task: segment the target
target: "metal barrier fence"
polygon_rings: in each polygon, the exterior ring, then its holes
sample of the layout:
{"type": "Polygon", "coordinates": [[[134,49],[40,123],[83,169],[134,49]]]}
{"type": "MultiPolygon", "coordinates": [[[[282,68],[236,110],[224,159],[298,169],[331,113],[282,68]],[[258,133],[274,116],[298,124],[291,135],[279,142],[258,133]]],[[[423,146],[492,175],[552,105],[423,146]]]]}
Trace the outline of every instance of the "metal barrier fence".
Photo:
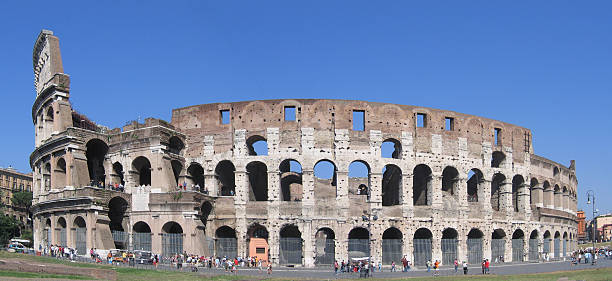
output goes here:
{"type": "Polygon", "coordinates": [[[457,254],[458,240],[456,239],[442,239],[441,241],[442,257],[442,264],[449,265],[450,265],[454,264],[454,260],[457,259],[457,254]]]}
{"type": "Polygon", "coordinates": [[[279,258],[281,264],[302,264],[302,239],[294,237],[280,237],[280,252],[279,258]]]}
{"type": "Polygon", "coordinates": [[[568,242],[567,240],[563,240],[563,251],[562,251],[564,258],[567,254],[567,242],[568,242]]]}
{"type": "Polygon", "coordinates": [[[75,237],[76,245],[75,249],[77,250],[77,253],[82,255],[88,253],[86,245],[87,238],[86,235],[86,228],[84,227],[77,227],[75,230],[75,237]]]}
{"type": "MultiPolygon", "coordinates": [[[[317,250],[317,254],[315,258],[315,264],[319,265],[320,264],[327,264],[325,265],[333,264],[335,260],[335,240],[333,239],[325,239],[323,247],[324,247],[322,252],[318,251],[317,250]]],[[[318,244],[317,242],[317,246],[319,246],[318,244]]]]}
{"type": "Polygon", "coordinates": [[[432,239],[413,239],[414,261],[414,265],[419,266],[425,266],[427,262],[431,260],[432,254],[432,239]]]}
{"type": "Polygon", "coordinates": [[[183,234],[179,233],[162,233],[162,256],[167,257],[171,256],[175,254],[183,254],[183,234]]]}
{"type": "Polygon", "coordinates": [[[353,258],[358,258],[369,257],[370,253],[370,244],[368,239],[349,239],[348,242],[348,250],[349,260],[353,258]]]}
{"type": "Polygon", "coordinates": [[[512,261],[515,262],[520,261],[521,263],[524,259],[524,240],[522,239],[512,239],[512,261]]]}
{"type": "Polygon", "coordinates": [[[467,239],[468,255],[468,263],[471,264],[478,264],[482,261],[483,255],[483,243],[481,238],[470,238],[472,239],[467,239]]]}
{"type": "Polygon", "coordinates": [[[46,233],[46,237],[47,247],[50,247],[51,245],[52,233],[52,229],[50,228],[48,228],[46,233]]]}
{"type": "Polygon", "coordinates": [[[110,232],[112,232],[112,236],[115,244],[115,247],[119,249],[129,249],[129,241],[128,237],[129,237],[127,232],[114,230],[110,232]]]}
{"type": "Polygon", "coordinates": [[[536,239],[529,239],[529,260],[532,261],[536,261],[539,259],[538,248],[538,240],[536,239]]]}
{"type": "Polygon", "coordinates": [[[543,241],[543,253],[547,254],[550,253],[550,243],[552,239],[548,238],[545,238],[543,241]]]}
{"type": "Polygon", "coordinates": [[[505,248],[505,239],[492,239],[491,242],[491,254],[492,254],[491,258],[491,262],[499,262],[504,258],[505,248]]]}
{"type": "Polygon", "coordinates": [[[66,228],[60,228],[59,235],[59,245],[62,246],[67,246],[67,232],[66,228]]]}
{"type": "Polygon", "coordinates": [[[237,239],[235,238],[217,238],[215,242],[215,256],[220,257],[226,257],[232,259],[236,257],[237,257],[237,239]]]}
{"type": "Polygon", "coordinates": [[[153,251],[152,250],[152,234],[150,233],[132,233],[132,238],[133,250],[153,251]]]}
{"type": "Polygon", "coordinates": [[[382,239],[382,264],[390,264],[393,260],[397,265],[401,261],[402,257],[402,239],[382,239]]]}
{"type": "Polygon", "coordinates": [[[554,240],[554,258],[556,259],[560,257],[560,239],[556,238],[554,240]]]}

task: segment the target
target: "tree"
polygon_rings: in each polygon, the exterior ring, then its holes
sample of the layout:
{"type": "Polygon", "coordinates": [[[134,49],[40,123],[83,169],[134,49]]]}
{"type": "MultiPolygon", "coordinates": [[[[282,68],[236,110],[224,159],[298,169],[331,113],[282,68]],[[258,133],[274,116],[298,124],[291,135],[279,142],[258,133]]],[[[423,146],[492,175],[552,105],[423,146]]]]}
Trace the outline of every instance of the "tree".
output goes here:
{"type": "Polygon", "coordinates": [[[1,213],[0,214],[0,245],[7,245],[10,239],[14,237],[19,236],[20,232],[19,222],[14,218],[1,213]]]}
{"type": "Polygon", "coordinates": [[[12,198],[11,199],[13,206],[23,207],[24,208],[28,210],[29,210],[30,206],[31,208],[33,196],[32,192],[31,192],[21,191],[23,192],[18,192],[14,193],[12,198]]]}

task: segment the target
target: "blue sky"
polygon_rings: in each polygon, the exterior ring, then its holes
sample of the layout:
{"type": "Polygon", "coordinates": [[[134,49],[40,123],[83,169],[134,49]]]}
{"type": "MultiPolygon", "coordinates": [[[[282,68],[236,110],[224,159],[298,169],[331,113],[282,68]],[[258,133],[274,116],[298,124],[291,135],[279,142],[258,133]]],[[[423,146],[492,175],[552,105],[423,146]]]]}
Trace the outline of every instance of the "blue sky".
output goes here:
{"type": "Polygon", "coordinates": [[[111,127],[123,126],[127,121],[150,116],[170,120],[171,109],[195,104],[278,98],[326,98],[355,99],[432,107],[493,118],[532,129],[535,153],[567,165],[572,158],[577,161],[580,206],[585,207],[587,189],[595,189],[601,211],[612,211],[610,182],[607,177],[612,171],[607,161],[612,155],[608,142],[612,137],[611,99],[612,87],[612,1],[352,1],[95,1],[57,1],[43,5],[25,1],[8,1],[0,12],[0,24],[4,27],[0,47],[0,75],[3,87],[1,166],[11,165],[22,171],[29,171],[28,157],[33,149],[33,126],[30,113],[35,96],[31,58],[33,45],[40,28],[52,29],[60,39],[65,72],[72,78],[71,100],[75,108],[95,121],[111,127]]]}

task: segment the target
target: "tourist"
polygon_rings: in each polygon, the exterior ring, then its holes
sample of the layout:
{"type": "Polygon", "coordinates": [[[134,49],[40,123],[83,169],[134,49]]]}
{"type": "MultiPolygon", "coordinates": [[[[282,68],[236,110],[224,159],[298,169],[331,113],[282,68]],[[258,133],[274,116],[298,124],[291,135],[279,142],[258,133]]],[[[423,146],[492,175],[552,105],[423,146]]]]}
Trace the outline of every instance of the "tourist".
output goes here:
{"type": "Polygon", "coordinates": [[[439,271],[440,261],[438,260],[436,260],[434,264],[434,276],[439,276],[439,271]]]}
{"type": "Polygon", "coordinates": [[[402,259],[401,258],[402,268],[403,266],[402,272],[407,272],[407,259],[405,255],[404,255],[402,259]]]}
{"type": "Polygon", "coordinates": [[[458,271],[458,266],[459,264],[457,259],[454,260],[454,265],[455,273],[459,272],[458,271]]]}
{"type": "Polygon", "coordinates": [[[429,260],[426,262],[427,272],[430,272],[431,265],[432,265],[430,260],[429,260]]]}
{"type": "Polygon", "coordinates": [[[468,264],[464,261],[463,260],[463,265],[462,263],[464,275],[467,275],[468,271],[468,264]]]}
{"type": "Polygon", "coordinates": [[[334,272],[336,276],[338,273],[339,266],[337,260],[335,260],[334,265],[334,272]]]}
{"type": "Polygon", "coordinates": [[[272,264],[270,263],[268,263],[267,272],[267,273],[269,276],[272,272],[272,264]]]}
{"type": "Polygon", "coordinates": [[[485,264],[486,260],[484,258],[481,264],[482,272],[482,274],[485,274],[485,264]]]}
{"type": "Polygon", "coordinates": [[[487,259],[485,263],[485,268],[486,274],[489,274],[490,273],[489,269],[490,263],[491,262],[487,259]]]}
{"type": "Polygon", "coordinates": [[[394,261],[392,261],[391,266],[391,272],[396,272],[396,265],[394,261]]]}

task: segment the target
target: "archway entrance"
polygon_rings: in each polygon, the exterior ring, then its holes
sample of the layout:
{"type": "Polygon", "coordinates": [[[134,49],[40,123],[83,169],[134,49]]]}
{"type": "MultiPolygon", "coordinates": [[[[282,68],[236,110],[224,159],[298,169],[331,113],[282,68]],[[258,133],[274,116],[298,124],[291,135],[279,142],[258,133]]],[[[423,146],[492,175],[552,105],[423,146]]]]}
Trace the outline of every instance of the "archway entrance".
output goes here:
{"type": "Polygon", "coordinates": [[[332,229],[327,228],[323,228],[318,230],[315,236],[315,265],[328,265],[333,264],[335,260],[335,234],[332,229]]]}
{"type": "Polygon", "coordinates": [[[302,244],[301,233],[296,225],[287,225],[281,229],[280,234],[280,249],[279,256],[281,264],[302,264],[302,244]]]}
{"type": "Polygon", "coordinates": [[[422,266],[426,265],[427,261],[430,261],[432,257],[432,234],[430,230],[425,228],[420,228],[415,232],[413,241],[414,263],[415,266],[422,266]]]}
{"type": "Polygon", "coordinates": [[[469,233],[467,238],[468,256],[468,264],[480,264],[483,258],[483,241],[482,243],[483,233],[478,229],[471,229],[469,233]]]}
{"type": "Polygon", "coordinates": [[[215,234],[216,238],[215,243],[215,252],[217,257],[226,257],[230,259],[233,259],[237,257],[237,241],[236,234],[235,230],[230,227],[226,226],[222,226],[216,230],[215,234]]]}
{"type": "Polygon", "coordinates": [[[538,242],[538,234],[537,230],[533,230],[530,235],[529,244],[529,260],[532,261],[536,261],[539,259],[538,242]]]}
{"type": "Polygon", "coordinates": [[[152,237],[151,230],[148,224],[141,221],[134,224],[133,229],[132,237],[133,243],[133,249],[136,250],[151,251],[152,247],[152,237]]]}
{"type": "Polygon", "coordinates": [[[183,232],[182,227],[177,223],[172,221],[166,223],[162,228],[162,255],[165,257],[169,257],[176,254],[183,254],[183,232]]]}
{"type": "Polygon", "coordinates": [[[497,229],[492,232],[491,246],[491,262],[501,262],[504,260],[505,250],[505,239],[506,235],[504,231],[501,229],[497,229]]]}
{"type": "Polygon", "coordinates": [[[116,249],[128,249],[128,233],[124,230],[123,221],[128,205],[127,201],[120,197],[114,197],[109,201],[108,208],[108,215],[110,219],[109,225],[112,235],[116,249]]]}
{"type": "Polygon", "coordinates": [[[254,257],[261,259],[264,264],[269,261],[269,248],[268,239],[269,235],[267,230],[264,226],[257,224],[253,224],[247,232],[247,240],[248,246],[249,256],[254,257]]]}
{"type": "Polygon", "coordinates": [[[449,265],[453,264],[455,259],[457,259],[458,234],[456,230],[452,228],[446,228],[443,232],[441,243],[442,251],[442,264],[445,264],[449,265]]]}
{"type": "Polygon", "coordinates": [[[394,227],[392,227],[384,231],[382,238],[382,260],[383,264],[391,264],[394,260],[394,262],[399,263],[402,258],[402,235],[401,231],[394,227]]]}
{"type": "Polygon", "coordinates": [[[512,261],[515,262],[520,261],[520,262],[524,261],[524,234],[522,230],[518,229],[513,233],[512,240],[512,261]]]}
{"type": "Polygon", "coordinates": [[[87,247],[86,243],[87,239],[86,226],[85,220],[81,217],[80,216],[75,219],[74,223],[75,231],[75,243],[76,249],[78,254],[86,254],[87,252],[87,247]]]}

